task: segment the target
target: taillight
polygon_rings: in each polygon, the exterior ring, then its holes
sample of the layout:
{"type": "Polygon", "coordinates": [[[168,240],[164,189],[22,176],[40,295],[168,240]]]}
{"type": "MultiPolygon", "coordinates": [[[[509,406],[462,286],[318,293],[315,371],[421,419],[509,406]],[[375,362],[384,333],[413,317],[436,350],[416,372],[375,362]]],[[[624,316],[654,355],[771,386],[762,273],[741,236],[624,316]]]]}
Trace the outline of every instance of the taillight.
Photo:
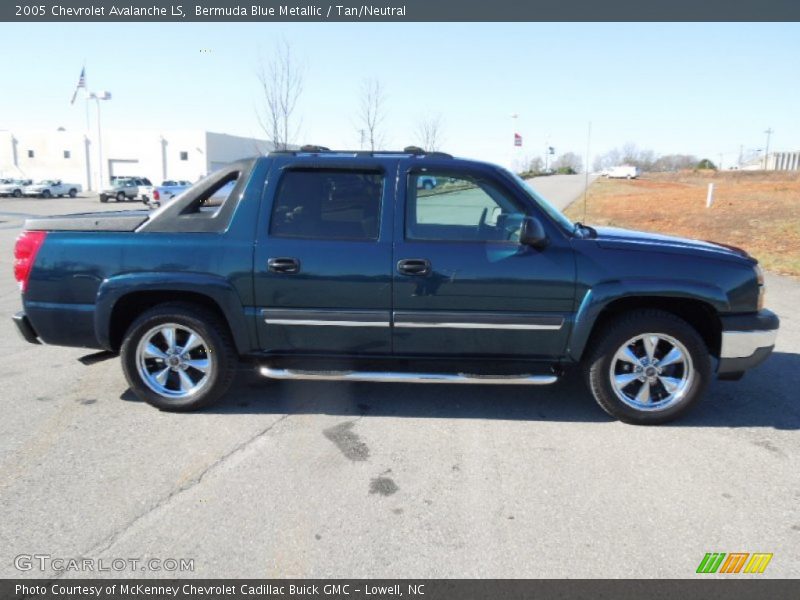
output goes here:
{"type": "Polygon", "coordinates": [[[158,190],[154,190],[153,193],[153,199],[156,200],[160,200],[160,194],[158,190]]]}
{"type": "Polygon", "coordinates": [[[46,231],[23,231],[17,238],[14,251],[14,273],[15,279],[19,282],[21,293],[26,291],[30,274],[37,254],[46,237],[46,231]]]}

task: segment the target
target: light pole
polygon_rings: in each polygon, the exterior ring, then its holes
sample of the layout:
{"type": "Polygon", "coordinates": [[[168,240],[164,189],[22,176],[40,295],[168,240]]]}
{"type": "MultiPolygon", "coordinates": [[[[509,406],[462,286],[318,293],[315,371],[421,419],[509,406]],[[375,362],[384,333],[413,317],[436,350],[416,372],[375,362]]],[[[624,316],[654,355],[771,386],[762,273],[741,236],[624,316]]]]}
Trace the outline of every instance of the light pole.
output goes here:
{"type": "Polygon", "coordinates": [[[101,100],[111,100],[111,93],[107,91],[98,93],[91,92],[87,98],[96,100],[97,110],[97,132],[98,154],[99,175],[98,182],[98,191],[102,191],[103,185],[103,163],[102,140],[101,118],[100,103],[101,100]]]}
{"type": "Polygon", "coordinates": [[[512,120],[512,130],[513,128],[512,137],[513,143],[509,168],[513,172],[515,172],[515,162],[518,154],[516,148],[517,150],[517,137],[518,133],[517,128],[517,120],[519,116],[517,113],[512,113],[510,116],[512,120]]]}
{"type": "Polygon", "coordinates": [[[771,133],[772,135],[773,131],[770,126],[764,133],[767,135],[764,159],[764,170],[766,170],[768,165],[769,148],[771,133]]]}

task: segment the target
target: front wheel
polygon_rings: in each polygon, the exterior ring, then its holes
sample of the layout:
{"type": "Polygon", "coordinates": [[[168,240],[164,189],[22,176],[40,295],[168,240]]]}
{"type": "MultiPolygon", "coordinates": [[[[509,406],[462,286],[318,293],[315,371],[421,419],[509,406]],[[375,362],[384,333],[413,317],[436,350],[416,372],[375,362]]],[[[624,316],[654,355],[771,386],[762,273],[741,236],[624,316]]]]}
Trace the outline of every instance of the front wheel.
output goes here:
{"type": "Polygon", "coordinates": [[[46,199],[51,197],[51,193],[49,190],[45,190],[41,193],[41,197],[46,199]]]}
{"type": "Polygon", "coordinates": [[[121,356],[124,373],[132,391],[143,400],[160,409],[170,411],[191,411],[210,405],[221,397],[231,385],[236,372],[237,356],[227,327],[216,314],[196,305],[181,303],[170,303],[157,306],[145,312],[130,326],[122,345],[121,356]]]}
{"type": "Polygon", "coordinates": [[[125,192],[118,192],[116,195],[116,201],[118,202],[122,202],[126,200],[127,199],[124,193],[125,192]]]}
{"type": "Polygon", "coordinates": [[[637,310],[617,318],[606,325],[595,341],[586,364],[588,382],[594,398],[606,413],[627,423],[640,424],[660,424],[681,417],[700,400],[711,378],[711,359],[704,341],[692,326],[673,314],[656,310],[637,310]]]}

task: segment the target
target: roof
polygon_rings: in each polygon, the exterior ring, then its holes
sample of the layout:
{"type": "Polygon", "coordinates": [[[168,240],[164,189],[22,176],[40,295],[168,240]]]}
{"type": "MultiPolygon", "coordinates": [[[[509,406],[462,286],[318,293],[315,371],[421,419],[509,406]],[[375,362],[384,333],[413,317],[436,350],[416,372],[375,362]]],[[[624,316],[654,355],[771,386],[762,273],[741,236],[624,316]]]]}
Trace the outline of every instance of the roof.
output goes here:
{"type": "Polygon", "coordinates": [[[354,157],[418,157],[441,158],[453,159],[452,155],[441,152],[427,152],[421,148],[414,146],[409,146],[401,150],[396,151],[392,150],[377,150],[373,151],[357,150],[332,150],[324,146],[312,145],[304,145],[298,150],[271,151],[268,156],[300,156],[331,157],[343,158],[354,157]]]}

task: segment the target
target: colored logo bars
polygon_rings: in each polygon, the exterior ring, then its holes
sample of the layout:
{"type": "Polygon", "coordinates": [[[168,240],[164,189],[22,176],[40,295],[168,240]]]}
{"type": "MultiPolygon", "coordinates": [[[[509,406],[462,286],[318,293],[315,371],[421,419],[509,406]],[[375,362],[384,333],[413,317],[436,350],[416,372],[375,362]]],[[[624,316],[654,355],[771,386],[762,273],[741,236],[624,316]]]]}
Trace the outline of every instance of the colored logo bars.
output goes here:
{"type": "Polygon", "coordinates": [[[706,553],[704,557],[697,568],[696,572],[705,574],[716,573],[730,574],[747,573],[758,574],[763,573],[773,557],[773,553],[706,553]]]}

